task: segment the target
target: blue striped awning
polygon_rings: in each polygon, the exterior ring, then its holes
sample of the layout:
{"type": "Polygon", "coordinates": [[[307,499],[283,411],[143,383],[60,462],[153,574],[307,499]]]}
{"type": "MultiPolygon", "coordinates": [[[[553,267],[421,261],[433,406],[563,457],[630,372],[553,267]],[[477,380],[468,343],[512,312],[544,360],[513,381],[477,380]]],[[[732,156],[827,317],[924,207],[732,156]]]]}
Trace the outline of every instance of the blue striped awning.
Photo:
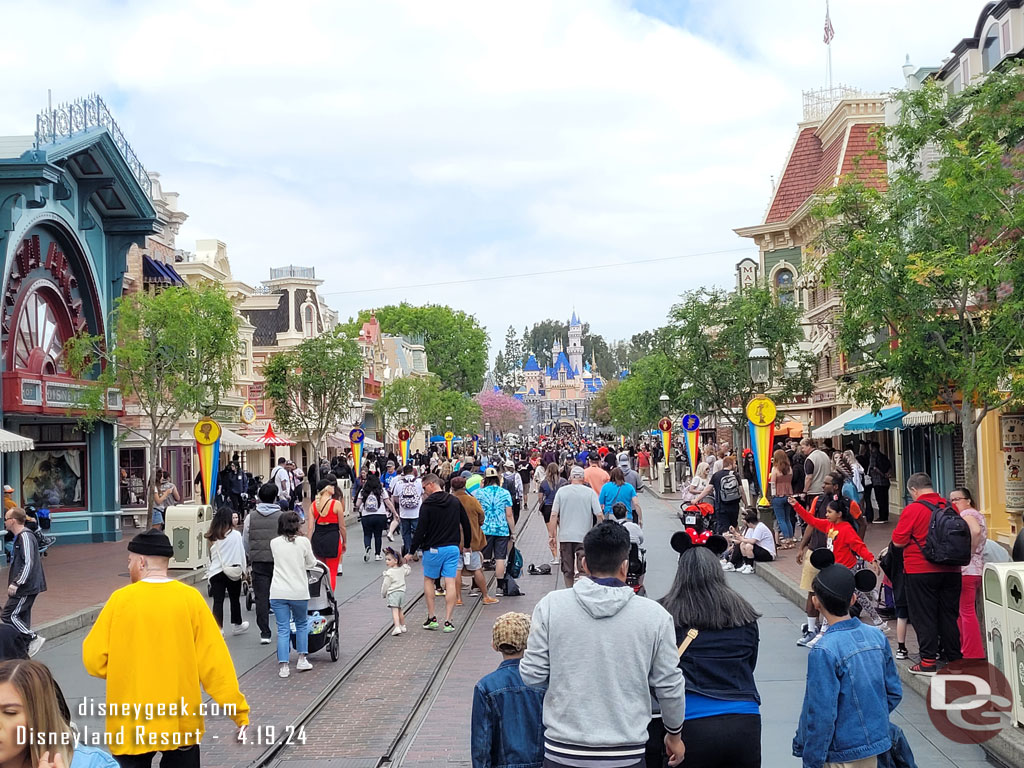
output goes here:
{"type": "Polygon", "coordinates": [[[843,431],[852,432],[871,432],[903,428],[903,418],[906,412],[899,406],[890,406],[882,409],[878,414],[868,413],[845,423],[843,431]]]}
{"type": "Polygon", "coordinates": [[[172,266],[158,261],[147,255],[143,255],[143,281],[149,283],[155,283],[165,285],[175,285],[179,286],[184,285],[184,281],[172,266]]]}

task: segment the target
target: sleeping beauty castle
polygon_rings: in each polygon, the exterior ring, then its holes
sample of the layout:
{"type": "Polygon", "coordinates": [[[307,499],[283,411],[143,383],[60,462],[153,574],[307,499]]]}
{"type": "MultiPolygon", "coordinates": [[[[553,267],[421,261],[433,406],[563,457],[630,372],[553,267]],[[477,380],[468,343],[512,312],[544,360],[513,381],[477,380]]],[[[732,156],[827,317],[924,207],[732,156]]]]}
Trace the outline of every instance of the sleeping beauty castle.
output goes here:
{"type": "Polygon", "coordinates": [[[584,363],[583,327],[574,310],[568,329],[568,346],[563,348],[561,340],[554,340],[551,351],[552,366],[542,368],[532,353],[526,361],[523,370],[524,382],[514,395],[532,409],[535,420],[541,425],[556,428],[571,427],[579,431],[583,424],[590,421],[590,403],[604,386],[606,381],[596,372],[595,362],[584,363]]]}

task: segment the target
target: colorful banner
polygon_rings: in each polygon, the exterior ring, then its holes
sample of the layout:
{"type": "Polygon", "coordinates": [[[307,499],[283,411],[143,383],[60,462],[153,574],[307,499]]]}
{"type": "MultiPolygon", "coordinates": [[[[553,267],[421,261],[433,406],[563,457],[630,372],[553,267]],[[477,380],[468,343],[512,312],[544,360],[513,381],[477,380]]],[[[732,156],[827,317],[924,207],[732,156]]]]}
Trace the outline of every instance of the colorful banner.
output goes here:
{"type": "Polygon", "coordinates": [[[361,470],[362,464],[363,446],[365,435],[362,429],[357,427],[350,431],[349,436],[352,452],[353,466],[357,474],[361,470]]]}
{"type": "Polygon", "coordinates": [[[448,431],[444,433],[445,446],[447,458],[450,460],[453,454],[453,448],[454,432],[448,431]]]}
{"type": "Polygon", "coordinates": [[[694,414],[686,414],[682,419],[682,428],[684,432],[684,441],[690,468],[691,474],[695,474],[699,458],[699,450],[698,445],[700,422],[699,417],[694,414]]]}
{"type": "Polygon", "coordinates": [[[474,456],[478,455],[479,451],[479,443],[481,438],[479,434],[474,434],[472,438],[473,452],[474,456]]]}
{"type": "Polygon", "coordinates": [[[219,469],[219,443],[222,432],[220,425],[212,419],[204,418],[197,423],[193,431],[196,442],[196,448],[200,466],[202,503],[211,505],[216,494],[216,486],[219,469]]]}
{"type": "Polygon", "coordinates": [[[624,435],[620,435],[620,446],[623,450],[626,446],[625,436],[624,435]]]}
{"type": "Polygon", "coordinates": [[[660,420],[659,425],[663,445],[664,457],[664,463],[666,468],[670,467],[671,453],[671,443],[672,421],[669,417],[665,417],[660,420]]]}
{"type": "Polygon", "coordinates": [[[758,506],[771,506],[766,496],[766,492],[771,464],[772,449],[775,429],[776,407],[773,401],[763,395],[758,395],[749,402],[746,408],[746,414],[748,418],[751,442],[757,474],[762,491],[758,506]]]}
{"type": "Polygon", "coordinates": [[[410,463],[410,450],[411,434],[408,429],[403,428],[398,431],[398,442],[400,466],[404,467],[410,463]]]}

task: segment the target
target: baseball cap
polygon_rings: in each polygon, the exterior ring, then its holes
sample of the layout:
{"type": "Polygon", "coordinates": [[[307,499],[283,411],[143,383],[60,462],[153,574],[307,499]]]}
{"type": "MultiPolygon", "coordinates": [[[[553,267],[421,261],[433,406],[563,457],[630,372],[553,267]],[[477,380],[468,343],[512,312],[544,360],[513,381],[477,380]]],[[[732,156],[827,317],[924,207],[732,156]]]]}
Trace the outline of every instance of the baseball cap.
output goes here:
{"type": "Polygon", "coordinates": [[[618,454],[617,458],[617,462],[620,467],[629,467],[630,463],[629,453],[623,452],[618,454]]]}
{"type": "Polygon", "coordinates": [[[583,468],[577,465],[572,467],[570,471],[570,479],[580,477],[580,478],[585,477],[585,472],[583,468]]]}
{"type": "Polygon", "coordinates": [[[505,653],[518,653],[526,649],[531,623],[530,616],[524,613],[509,612],[499,616],[493,626],[492,635],[493,643],[496,648],[505,653]]]}
{"type": "Polygon", "coordinates": [[[516,467],[515,466],[514,462],[510,460],[506,460],[504,463],[504,467],[513,469],[516,467]]]}
{"type": "Polygon", "coordinates": [[[13,487],[7,484],[3,484],[3,493],[13,493],[14,491],[13,487]]]}
{"type": "Polygon", "coordinates": [[[496,467],[491,466],[486,469],[485,474],[485,478],[498,477],[498,471],[496,467]]]}

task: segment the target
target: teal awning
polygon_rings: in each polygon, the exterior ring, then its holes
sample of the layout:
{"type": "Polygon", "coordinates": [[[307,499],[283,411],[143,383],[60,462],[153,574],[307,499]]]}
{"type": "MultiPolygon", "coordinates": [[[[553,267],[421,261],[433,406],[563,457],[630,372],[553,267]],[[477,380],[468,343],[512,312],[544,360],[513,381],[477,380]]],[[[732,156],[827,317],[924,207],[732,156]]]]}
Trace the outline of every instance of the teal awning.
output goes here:
{"type": "Polygon", "coordinates": [[[878,414],[866,414],[845,423],[844,430],[850,432],[871,432],[902,428],[905,413],[900,406],[891,406],[882,409],[878,414]]]}

